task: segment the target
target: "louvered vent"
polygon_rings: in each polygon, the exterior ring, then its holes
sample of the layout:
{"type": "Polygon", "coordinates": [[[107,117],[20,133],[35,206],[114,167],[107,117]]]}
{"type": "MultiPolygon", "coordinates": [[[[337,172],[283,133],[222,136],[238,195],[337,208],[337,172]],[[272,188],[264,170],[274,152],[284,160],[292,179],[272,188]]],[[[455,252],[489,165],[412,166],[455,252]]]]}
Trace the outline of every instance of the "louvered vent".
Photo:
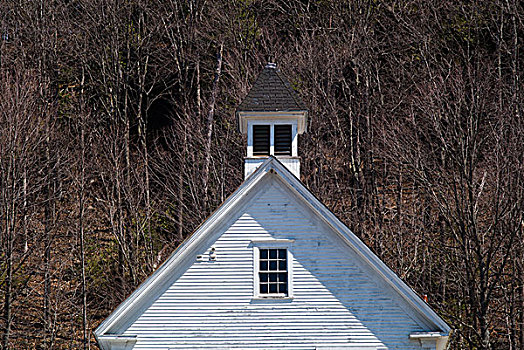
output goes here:
{"type": "Polygon", "coordinates": [[[253,125],[253,155],[269,155],[270,151],[270,125],[253,125]]]}
{"type": "Polygon", "coordinates": [[[291,156],[292,129],[291,125],[275,125],[274,130],[275,134],[274,139],[275,155],[279,156],[283,155],[287,155],[291,156]]]}

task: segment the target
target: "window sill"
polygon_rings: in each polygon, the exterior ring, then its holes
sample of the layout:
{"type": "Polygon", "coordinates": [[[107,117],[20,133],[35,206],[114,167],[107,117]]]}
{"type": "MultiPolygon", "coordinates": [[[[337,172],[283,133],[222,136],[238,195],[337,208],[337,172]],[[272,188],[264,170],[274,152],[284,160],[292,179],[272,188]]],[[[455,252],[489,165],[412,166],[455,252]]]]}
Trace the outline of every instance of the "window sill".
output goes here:
{"type": "Polygon", "coordinates": [[[251,303],[279,303],[277,302],[284,303],[288,303],[293,301],[293,297],[291,296],[274,296],[268,297],[256,296],[251,299],[251,303]]]}

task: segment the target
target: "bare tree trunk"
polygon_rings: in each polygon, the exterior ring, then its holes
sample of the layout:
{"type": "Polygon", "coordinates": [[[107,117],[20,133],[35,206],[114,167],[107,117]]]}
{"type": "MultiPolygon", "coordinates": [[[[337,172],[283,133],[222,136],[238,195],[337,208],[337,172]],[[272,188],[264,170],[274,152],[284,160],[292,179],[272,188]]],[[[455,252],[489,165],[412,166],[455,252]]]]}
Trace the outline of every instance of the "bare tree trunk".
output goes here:
{"type": "MultiPolygon", "coordinates": [[[[26,243],[27,239],[29,218],[28,211],[28,194],[37,192],[43,189],[36,182],[43,180],[45,175],[36,175],[28,169],[37,169],[41,155],[33,147],[45,141],[39,115],[41,102],[38,88],[39,84],[34,77],[36,72],[27,72],[24,66],[17,66],[16,69],[0,71],[0,139],[0,261],[2,279],[0,283],[0,288],[2,292],[2,331],[0,345],[2,349],[9,349],[13,343],[14,313],[18,311],[16,298],[23,290],[23,278],[19,278],[17,272],[22,266],[29,255],[26,243]]],[[[42,317],[38,311],[35,316],[42,317]]]]}
{"type": "MultiPolygon", "coordinates": [[[[183,236],[184,222],[184,204],[185,206],[184,199],[184,167],[180,167],[178,174],[178,212],[177,216],[178,222],[178,238],[179,242],[182,242],[184,238],[183,236]]],[[[187,155],[187,128],[184,128],[184,133],[181,156],[181,160],[184,160],[187,155]]]]}
{"type": "Polygon", "coordinates": [[[88,327],[87,293],[86,275],[85,262],[85,239],[84,235],[85,195],[85,149],[85,140],[86,116],[84,90],[85,74],[84,70],[82,70],[80,112],[80,163],[80,179],[79,183],[80,187],[78,201],[79,208],[78,217],[79,243],[81,270],[81,282],[82,304],[82,334],[83,350],[88,349],[88,327]]]}
{"type": "Polygon", "coordinates": [[[4,301],[4,320],[5,324],[2,345],[3,349],[9,349],[9,339],[11,330],[12,320],[11,309],[12,311],[12,299],[13,257],[13,231],[15,228],[15,207],[16,203],[15,198],[15,185],[14,181],[15,165],[15,155],[11,153],[10,166],[8,169],[6,185],[12,190],[6,190],[5,194],[7,198],[5,209],[6,210],[5,217],[5,258],[6,269],[4,301]]]}
{"type": "Polygon", "coordinates": [[[215,109],[216,98],[218,93],[218,86],[221,73],[222,61],[223,43],[221,43],[218,50],[217,57],[215,74],[212,86],[210,106],[209,109],[206,122],[206,131],[207,129],[205,148],[204,173],[203,176],[203,191],[205,198],[205,203],[206,209],[208,205],[209,187],[210,170],[211,154],[211,150],[213,130],[215,109]]]}
{"type": "Polygon", "coordinates": [[[142,37],[145,25],[144,20],[144,15],[142,12],[139,19],[139,31],[140,33],[138,47],[140,60],[137,65],[137,71],[139,82],[139,91],[137,117],[139,124],[139,135],[143,161],[144,181],[143,190],[145,194],[145,209],[146,215],[144,228],[138,230],[143,232],[145,249],[147,253],[146,258],[150,267],[154,265],[153,246],[151,228],[151,211],[150,188],[149,158],[147,140],[147,116],[146,114],[147,108],[144,108],[144,100],[148,98],[146,90],[146,79],[148,72],[149,56],[147,52],[143,58],[142,37]]]}

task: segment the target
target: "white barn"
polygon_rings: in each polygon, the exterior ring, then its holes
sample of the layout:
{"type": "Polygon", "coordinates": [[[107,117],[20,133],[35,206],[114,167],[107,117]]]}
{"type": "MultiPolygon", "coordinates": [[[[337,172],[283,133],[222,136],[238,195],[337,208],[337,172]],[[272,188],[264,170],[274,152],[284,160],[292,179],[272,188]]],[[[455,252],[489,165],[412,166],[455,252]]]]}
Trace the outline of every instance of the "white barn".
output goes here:
{"type": "Polygon", "coordinates": [[[96,329],[95,337],[103,350],[130,349],[262,349],[325,350],[445,349],[451,328],[300,182],[297,137],[307,129],[307,111],[274,64],[267,64],[237,112],[241,132],[248,135],[247,156],[245,162],[245,181],[155,272],[96,329]]]}

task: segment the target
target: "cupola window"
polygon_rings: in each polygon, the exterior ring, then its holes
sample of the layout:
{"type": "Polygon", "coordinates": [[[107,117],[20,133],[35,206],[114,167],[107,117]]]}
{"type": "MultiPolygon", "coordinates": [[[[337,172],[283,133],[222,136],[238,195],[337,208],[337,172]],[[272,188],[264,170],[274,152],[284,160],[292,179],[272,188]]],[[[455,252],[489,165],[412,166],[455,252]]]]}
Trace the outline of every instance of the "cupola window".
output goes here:
{"type": "Polygon", "coordinates": [[[252,134],[253,156],[265,156],[269,155],[282,156],[292,156],[293,154],[292,148],[293,134],[293,129],[291,124],[256,124],[252,126],[252,134]]]}

